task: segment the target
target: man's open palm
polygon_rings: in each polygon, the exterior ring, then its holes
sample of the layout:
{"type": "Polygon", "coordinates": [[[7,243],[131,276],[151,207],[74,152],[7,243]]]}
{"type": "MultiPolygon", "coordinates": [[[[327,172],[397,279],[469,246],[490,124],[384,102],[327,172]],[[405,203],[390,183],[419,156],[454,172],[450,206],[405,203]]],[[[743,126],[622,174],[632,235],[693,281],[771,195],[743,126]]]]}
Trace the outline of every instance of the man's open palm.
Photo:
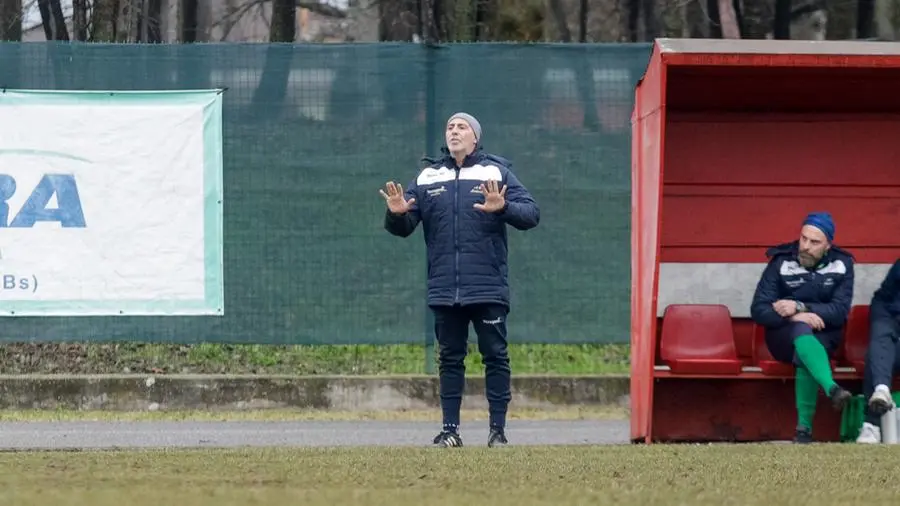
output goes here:
{"type": "Polygon", "coordinates": [[[485,184],[481,184],[480,189],[484,196],[484,204],[478,203],[474,204],[475,208],[485,212],[497,212],[503,209],[505,202],[505,195],[507,187],[505,185],[500,189],[498,191],[498,182],[494,180],[490,180],[485,184]]]}
{"type": "Polygon", "coordinates": [[[408,200],[404,199],[404,192],[401,185],[391,181],[386,183],[385,188],[379,190],[380,194],[385,198],[388,209],[394,214],[404,214],[409,211],[410,208],[415,201],[415,197],[408,200]]]}

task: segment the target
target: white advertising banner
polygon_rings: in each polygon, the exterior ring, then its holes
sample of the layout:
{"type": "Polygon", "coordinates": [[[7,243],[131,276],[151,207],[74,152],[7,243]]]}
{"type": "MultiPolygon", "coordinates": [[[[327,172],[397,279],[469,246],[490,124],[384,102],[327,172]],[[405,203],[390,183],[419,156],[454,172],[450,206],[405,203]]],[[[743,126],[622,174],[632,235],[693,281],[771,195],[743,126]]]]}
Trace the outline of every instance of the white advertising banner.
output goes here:
{"type": "Polygon", "coordinates": [[[220,90],[131,92],[113,91],[29,91],[0,90],[0,316],[115,315],[223,315],[222,199],[222,94],[220,90]]]}

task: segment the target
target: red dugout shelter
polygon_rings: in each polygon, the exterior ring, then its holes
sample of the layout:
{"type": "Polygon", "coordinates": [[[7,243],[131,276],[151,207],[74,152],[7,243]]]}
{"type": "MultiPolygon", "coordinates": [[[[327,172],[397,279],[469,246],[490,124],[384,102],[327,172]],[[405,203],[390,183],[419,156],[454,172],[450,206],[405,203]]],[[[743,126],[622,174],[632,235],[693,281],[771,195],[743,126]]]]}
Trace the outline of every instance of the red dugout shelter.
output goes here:
{"type": "MultiPolygon", "coordinates": [[[[868,340],[867,308],[873,293],[900,252],[900,80],[900,43],[660,39],[655,42],[647,70],[637,87],[632,122],[632,270],[631,441],[636,442],[790,440],[795,427],[793,369],[773,362],[748,312],[754,289],[766,262],[767,247],[796,239],[803,219],[809,211],[829,210],[836,220],[836,243],[854,253],[857,262],[854,303],[841,352],[833,363],[837,381],[855,393],[861,392],[862,367],[868,340]]],[[[815,440],[838,441],[840,417],[821,396],[814,424],[815,440]]]]}

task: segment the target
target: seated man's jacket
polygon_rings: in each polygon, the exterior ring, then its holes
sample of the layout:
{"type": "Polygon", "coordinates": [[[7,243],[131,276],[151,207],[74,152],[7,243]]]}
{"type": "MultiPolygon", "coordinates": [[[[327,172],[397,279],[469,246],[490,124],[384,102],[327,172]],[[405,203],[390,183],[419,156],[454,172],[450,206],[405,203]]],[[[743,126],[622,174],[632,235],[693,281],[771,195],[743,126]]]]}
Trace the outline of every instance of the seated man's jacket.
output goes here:
{"type": "Polygon", "coordinates": [[[780,316],[771,305],[778,300],[786,299],[802,302],[806,307],[805,311],[818,315],[826,325],[824,331],[842,329],[848,317],[852,302],[854,286],[854,258],[850,253],[833,245],[816,266],[810,269],[803,267],[798,260],[798,240],[770,248],[766,253],[769,261],[756,287],[751,306],[751,317],[757,324],[770,328],[776,328],[789,323],[791,319],[780,316]]]}
{"type": "Polygon", "coordinates": [[[870,304],[870,320],[887,319],[892,319],[900,321],[900,258],[892,266],[878,289],[874,292],[872,300],[870,304]]]}

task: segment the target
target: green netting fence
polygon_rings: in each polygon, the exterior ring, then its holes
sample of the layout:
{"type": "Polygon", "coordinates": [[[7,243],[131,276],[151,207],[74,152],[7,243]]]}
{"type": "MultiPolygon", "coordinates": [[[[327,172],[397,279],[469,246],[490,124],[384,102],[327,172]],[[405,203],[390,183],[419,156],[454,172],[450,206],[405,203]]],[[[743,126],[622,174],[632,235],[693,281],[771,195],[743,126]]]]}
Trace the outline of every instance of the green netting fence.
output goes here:
{"type": "Polygon", "coordinates": [[[225,317],[103,317],[3,318],[0,341],[59,340],[321,344],[422,343],[429,334],[429,316],[425,302],[425,256],[420,229],[405,241],[382,230],[384,203],[377,191],[387,180],[410,181],[423,155],[438,152],[447,116],[462,109],[475,115],[483,125],[485,148],[513,160],[516,173],[542,206],[542,225],[526,234],[510,230],[510,276],[514,301],[509,326],[512,342],[551,343],[627,343],[629,332],[630,250],[630,120],[634,87],[647,65],[650,45],[477,44],[430,46],[413,44],[293,45],[241,44],[152,45],[0,43],[0,86],[9,88],[155,90],[227,87],[224,101],[225,259],[225,317]]]}

